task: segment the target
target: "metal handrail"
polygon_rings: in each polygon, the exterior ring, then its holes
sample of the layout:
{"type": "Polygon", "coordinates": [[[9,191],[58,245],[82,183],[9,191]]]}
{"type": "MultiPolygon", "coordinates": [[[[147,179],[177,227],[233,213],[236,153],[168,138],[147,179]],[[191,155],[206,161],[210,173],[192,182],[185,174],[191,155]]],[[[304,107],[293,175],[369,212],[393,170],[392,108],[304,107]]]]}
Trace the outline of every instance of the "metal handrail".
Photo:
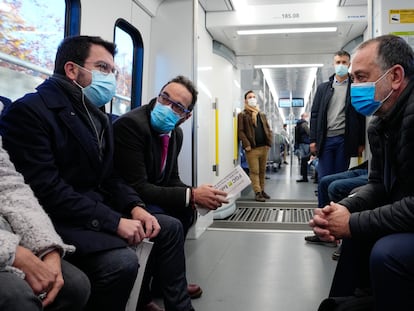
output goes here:
{"type": "MultiPolygon", "coordinates": [[[[22,60],[14,56],[6,54],[7,53],[0,52],[0,60],[3,61],[31,70],[35,71],[36,72],[50,76],[54,73],[53,72],[42,67],[29,62],[24,60],[22,60]]],[[[126,101],[131,102],[131,98],[120,94],[117,94],[113,97],[126,101]]]]}
{"type": "Polygon", "coordinates": [[[54,73],[53,72],[42,67],[31,63],[20,59],[14,56],[12,56],[2,52],[0,52],[0,60],[20,66],[24,68],[32,70],[50,76],[54,73]]]}

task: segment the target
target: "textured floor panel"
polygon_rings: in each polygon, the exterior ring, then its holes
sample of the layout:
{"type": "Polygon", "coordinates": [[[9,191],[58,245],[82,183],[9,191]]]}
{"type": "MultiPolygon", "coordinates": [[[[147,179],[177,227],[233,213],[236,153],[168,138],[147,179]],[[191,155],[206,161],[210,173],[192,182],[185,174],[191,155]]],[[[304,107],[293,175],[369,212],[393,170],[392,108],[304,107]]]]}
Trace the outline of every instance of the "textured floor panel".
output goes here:
{"type": "Polygon", "coordinates": [[[289,230],[309,230],[310,228],[308,224],[313,215],[313,208],[306,207],[302,208],[298,207],[286,207],[264,206],[240,206],[238,205],[235,212],[231,216],[226,219],[220,220],[215,220],[210,227],[215,228],[232,228],[255,229],[273,229],[278,230],[282,229],[289,230]]]}

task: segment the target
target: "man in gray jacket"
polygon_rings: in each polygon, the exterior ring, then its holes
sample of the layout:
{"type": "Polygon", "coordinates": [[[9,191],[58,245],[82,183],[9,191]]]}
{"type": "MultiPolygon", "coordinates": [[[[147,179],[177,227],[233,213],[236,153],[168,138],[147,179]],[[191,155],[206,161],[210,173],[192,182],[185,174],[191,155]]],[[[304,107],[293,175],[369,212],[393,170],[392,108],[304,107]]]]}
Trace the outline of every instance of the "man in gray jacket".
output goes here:
{"type": "Polygon", "coordinates": [[[75,250],[74,246],[64,244],[54,228],[49,218],[38,202],[29,186],[24,183],[24,179],[15,169],[2,145],[0,136],[0,310],[34,311],[39,310],[65,310],[70,311],[83,310],[90,294],[90,284],[86,275],[81,271],[61,258],[66,252],[70,253],[75,250]]]}

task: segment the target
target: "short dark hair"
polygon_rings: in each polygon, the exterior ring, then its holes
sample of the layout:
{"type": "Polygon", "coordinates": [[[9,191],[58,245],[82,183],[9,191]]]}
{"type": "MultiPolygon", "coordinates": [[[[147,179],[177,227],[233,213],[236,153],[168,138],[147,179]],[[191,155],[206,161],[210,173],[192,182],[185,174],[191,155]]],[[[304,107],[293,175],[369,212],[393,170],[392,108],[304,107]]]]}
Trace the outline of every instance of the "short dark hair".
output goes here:
{"type": "Polygon", "coordinates": [[[334,55],[335,56],[347,56],[350,61],[351,57],[349,53],[347,51],[343,50],[341,50],[337,51],[334,55]]]}
{"type": "Polygon", "coordinates": [[[188,108],[189,110],[193,110],[197,100],[198,92],[192,81],[185,77],[181,75],[179,75],[169,81],[161,88],[161,93],[167,85],[171,83],[178,83],[184,86],[192,95],[192,101],[188,108]]]}
{"type": "Polygon", "coordinates": [[[90,48],[92,44],[103,46],[113,57],[116,53],[116,46],[114,43],[106,41],[99,37],[95,36],[72,36],[64,39],[60,44],[57,50],[55,61],[54,73],[65,75],[64,65],[69,61],[73,61],[83,67],[85,61],[88,57],[90,52],[90,48]]]}
{"type": "Polygon", "coordinates": [[[377,54],[378,52],[377,62],[382,70],[385,71],[397,64],[401,65],[404,69],[405,74],[408,79],[413,78],[414,74],[414,54],[413,50],[409,44],[402,38],[398,36],[392,35],[384,35],[366,41],[360,44],[356,49],[359,50],[373,43],[378,43],[378,47],[377,54]]]}
{"type": "Polygon", "coordinates": [[[249,90],[245,93],[244,97],[245,101],[247,99],[247,95],[251,93],[255,93],[254,92],[253,90],[249,90]]]}

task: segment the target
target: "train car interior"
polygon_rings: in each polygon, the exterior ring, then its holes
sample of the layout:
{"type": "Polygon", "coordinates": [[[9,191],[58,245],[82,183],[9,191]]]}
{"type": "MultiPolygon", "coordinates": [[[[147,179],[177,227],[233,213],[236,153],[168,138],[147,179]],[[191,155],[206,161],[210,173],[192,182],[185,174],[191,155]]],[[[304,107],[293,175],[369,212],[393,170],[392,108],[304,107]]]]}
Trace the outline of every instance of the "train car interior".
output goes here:
{"type": "MultiPolygon", "coordinates": [[[[198,217],[187,237],[185,244],[188,282],[199,284],[203,290],[202,296],[192,301],[197,311],[306,311],[317,310],[319,304],[328,294],[337,262],[331,258],[336,248],[306,243],[303,237],[314,234],[308,224],[317,205],[317,185],[314,166],[309,162],[309,182],[295,182],[300,176],[299,160],[294,151],[294,127],[303,112],[310,112],[317,86],[334,74],[333,54],[341,49],[351,52],[361,42],[378,34],[412,30],[408,26],[388,22],[390,9],[413,7],[407,0],[295,0],[0,0],[0,96],[13,101],[29,92],[53,73],[54,57],[58,43],[66,36],[83,34],[100,36],[117,44],[118,50],[115,60],[119,73],[116,97],[104,107],[115,118],[132,109],[148,103],[166,81],[179,74],[189,77],[198,88],[199,96],[192,118],[183,124],[184,140],[179,160],[180,174],[183,181],[194,186],[206,183],[215,185],[239,164],[247,171],[237,136],[237,114],[242,111],[245,91],[252,90],[257,94],[259,109],[267,114],[275,139],[268,160],[265,191],[272,197],[264,202],[255,201],[252,187],[248,186],[221,208],[198,217]],[[287,145],[282,142],[281,132],[283,124],[287,124],[287,131],[291,139],[287,145]]],[[[352,158],[351,167],[365,159],[352,158]]]]}

